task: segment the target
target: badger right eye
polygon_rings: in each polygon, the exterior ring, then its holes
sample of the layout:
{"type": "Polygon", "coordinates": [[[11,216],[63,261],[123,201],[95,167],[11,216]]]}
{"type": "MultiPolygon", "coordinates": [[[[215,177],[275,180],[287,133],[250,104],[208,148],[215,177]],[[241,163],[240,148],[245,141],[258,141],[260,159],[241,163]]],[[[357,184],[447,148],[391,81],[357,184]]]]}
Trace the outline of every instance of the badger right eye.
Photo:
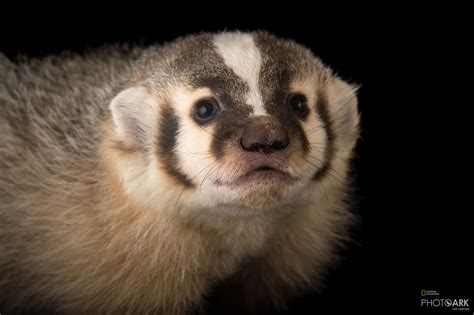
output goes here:
{"type": "Polygon", "coordinates": [[[216,101],[211,99],[207,99],[199,101],[198,101],[194,108],[194,119],[199,123],[205,123],[213,119],[216,115],[219,109],[219,107],[216,101]]]}

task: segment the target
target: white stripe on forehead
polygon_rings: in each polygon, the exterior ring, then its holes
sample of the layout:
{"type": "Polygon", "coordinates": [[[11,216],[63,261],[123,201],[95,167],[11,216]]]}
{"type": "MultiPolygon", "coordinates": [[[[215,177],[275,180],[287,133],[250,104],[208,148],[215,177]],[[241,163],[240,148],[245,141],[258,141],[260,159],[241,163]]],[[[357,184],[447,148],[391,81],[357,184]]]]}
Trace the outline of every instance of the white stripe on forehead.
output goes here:
{"type": "Polygon", "coordinates": [[[256,46],[253,38],[250,34],[236,33],[221,33],[214,36],[214,45],[217,51],[224,60],[225,64],[234,71],[235,74],[248,84],[249,90],[246,96],[246,103],[253,108],[252,116],[268,115],[265,109],[260,91],[258,86],[260,69],[261,68],[262,60],[260,52],[256,46]]]}

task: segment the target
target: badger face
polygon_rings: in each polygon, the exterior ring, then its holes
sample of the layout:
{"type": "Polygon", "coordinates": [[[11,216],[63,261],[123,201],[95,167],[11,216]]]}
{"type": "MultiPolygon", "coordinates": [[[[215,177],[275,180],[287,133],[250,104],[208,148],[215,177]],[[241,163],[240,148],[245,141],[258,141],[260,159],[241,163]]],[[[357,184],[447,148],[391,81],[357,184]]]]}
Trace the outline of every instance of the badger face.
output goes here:
{"type": "Polygon", "coordinates": [[[318,197],[338,181],[344,180],[350,154],[358,135],[358,117],[354,89],[335,76],[307,49],[291,41],[283,40],[266,33],[222,33],[196,35],[181,39],[147,55],[136,69],[141,79],[113,99],[110,106],[114,123],[115,150],[122,151],[115,165],[125,192],[138,201],[159,210],[209,211],[219,213],[256,213],[303,202],[318,197]]]}

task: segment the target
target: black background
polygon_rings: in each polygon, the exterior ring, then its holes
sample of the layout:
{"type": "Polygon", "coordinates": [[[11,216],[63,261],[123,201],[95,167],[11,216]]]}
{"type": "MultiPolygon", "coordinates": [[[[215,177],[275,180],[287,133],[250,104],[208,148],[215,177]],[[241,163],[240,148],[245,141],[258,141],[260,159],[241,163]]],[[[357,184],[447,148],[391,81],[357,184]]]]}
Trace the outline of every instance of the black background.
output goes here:
{"type": "Polygon", "coordinates": [[[326,290],[321,294],[311,294],[295,301],[288,314],[344,314],[370,311],[377,314],[422,312],[446,314],[447,310],[424,309],[420,307],[420,290],[437,290],[445,298],[471,297],[471,314],[474,306],[470,258],[473,237],[469,213],[474,210],[469,200],[472,187],[472,161],[468,108],[473,105],[467,96],[470,83],[463,55],[468,24],[462,9],[432,8],[347,8],[310,8],[287,4],[277,13],[265,8],[255,11],[252,6],[220,3],[220,14],[198,5],[192,7],[184,4],[177,8],[144,7],[119,13],[97,8],[64,8],[60,14],[52,9],[47,13],[30,7],[27,17],[23,9],[5,10],[0,33],[0,51],[12,58],[19,54],[42,56],[68,50],[79,52],[108,43],[120,42],[139,43],[163,43],[180,36],[201,31],[244,30],[263,29],[297,41],[307,46],[343,78],[359,85],[359,108],[362,114],[362,136],[358,143],[355,164],[360,202],[356,210],[361,219],[360,225],[353,230],[354,241],[343,253],[342,261],[330,271],[326,290]]]}

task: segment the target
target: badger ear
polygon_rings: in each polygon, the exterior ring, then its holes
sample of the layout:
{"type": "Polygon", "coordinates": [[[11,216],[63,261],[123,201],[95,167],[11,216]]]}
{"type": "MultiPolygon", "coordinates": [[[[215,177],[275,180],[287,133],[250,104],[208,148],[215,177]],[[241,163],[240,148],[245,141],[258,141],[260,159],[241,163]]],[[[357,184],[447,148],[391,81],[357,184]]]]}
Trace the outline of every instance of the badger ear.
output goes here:
{"type": "Polygon", "coordinates": [[[331,112],[331,119],[336,136],[343,145],[347,147],[348,150],[352,149],[356,142],[359,135],[359,122],[358,103],[356,93],[358,89],[358,86],[351,85],[337,77],[333,77],[328,87],[328,101],[330,105],[329,107],[331,112]]]}
{"type": "Polygon", "coordinates": [[[157,105],[145,87],[139,86],[126,89],[113,98],[110,104],[110,108],[115,127],[115,131],[120,141],[128,147],[137,147],[146,148],[149,144],[154,131],[157,117],[157,105]]]}

